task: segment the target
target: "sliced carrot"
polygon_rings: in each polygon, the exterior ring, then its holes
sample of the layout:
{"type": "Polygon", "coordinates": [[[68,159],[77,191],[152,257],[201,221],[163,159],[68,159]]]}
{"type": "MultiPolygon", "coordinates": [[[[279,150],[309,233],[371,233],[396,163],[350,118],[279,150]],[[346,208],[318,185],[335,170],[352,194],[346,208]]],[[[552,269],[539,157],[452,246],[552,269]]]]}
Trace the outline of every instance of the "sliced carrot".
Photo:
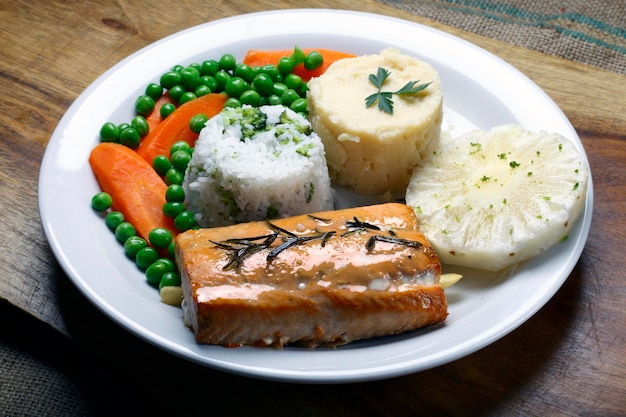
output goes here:
{"type": "Polygon", "coordinates": [[[199,134],[193,132],[189,127],[189,122],[192,117],[201,113],[211,118],[222,110],[227,97],[225,94],[211,93],[187,102],[181,105],[164,120],[152,129],[142,140],[140,145],[135,151],[151,165],[155,157],[161,155],[169,156],[169,152],[172,145],[179,141],[186,141],[192,148],[199,134]]]}
{"type": "MultiPolygon", "coordinates": [[[[318,68],[314,70],[307,70],[302,63],[295,68],[294,73],[300,76],[306,81],[318,76],[325,72],[330,65],[339,59],[356,57],[354,54],[335,50],[315,48],[301,49],[307,55],[312,51],[317,51],[323,56],[323,64],[318,68]]],[[[293,52],[293,50],[248,50],[242,62],[252,67],[262,66],[270,64],[277,65],[281,57],[289,57],[293,52]]]]}
{"type": "Polygon", "coordinates": [[[165,216],[162,210],[166,201],[165,196],[167,185],[151,166],[133,150],[123,145],[110,142],[104,142],[97,145],[92,151],[89,158],[90,165],[103,191],[111,195],[113,209],[121,212],[127,221],[134,226],[139,236],[147,240],[149,232],[156,228],[165,228],[176,234],[176,229],[172,218],[165,216]]]}
{"type": "Polygon", "coordinates": [[[147,121],[151,131],[156,128],[157,125],[161,123],[162,119],[161,117],[160,110],[163,105],[167,103],[174,103],[170,96],[166,93],[159,98],[155,103],[154,110],[146,117],[146,121],[147,121]]]}

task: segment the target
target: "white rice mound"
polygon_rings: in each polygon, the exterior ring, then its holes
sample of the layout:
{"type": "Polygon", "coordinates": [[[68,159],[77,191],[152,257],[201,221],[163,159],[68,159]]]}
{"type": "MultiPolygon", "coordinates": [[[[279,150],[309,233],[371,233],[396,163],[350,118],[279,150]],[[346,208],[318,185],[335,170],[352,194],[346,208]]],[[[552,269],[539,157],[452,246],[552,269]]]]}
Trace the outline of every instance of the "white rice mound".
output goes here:
{"type": "MultiPolygon", "coordinates": [[[[322,142],[318,135],[314,133],[308,120],[286,107],[278,105],[259,107],[267,117],[265,125],[242,139],[242,124],[243,112],[249,111],[249,105],[239,109],[227,108],[207,122],[195,144],[192,158],[186,171],[183,186],[189,211],[193,212],[199,227],[213,227],[278,217],[285,217],[333,209],[332,190],[322,142]]],[[[243,129],[248,132],[253,127],[244,122],[243,129]]]]}

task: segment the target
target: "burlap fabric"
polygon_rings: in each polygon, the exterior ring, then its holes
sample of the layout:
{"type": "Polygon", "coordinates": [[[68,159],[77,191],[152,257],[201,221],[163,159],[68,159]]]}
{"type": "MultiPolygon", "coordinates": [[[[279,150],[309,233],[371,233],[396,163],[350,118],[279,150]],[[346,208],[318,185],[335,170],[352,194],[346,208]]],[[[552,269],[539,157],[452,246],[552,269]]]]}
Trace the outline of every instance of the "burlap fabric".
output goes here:
{"type": "Polygon", "coordinates": [[[626,75],[626,0],[578,0],[560,1],[510,0],[489,1],[484,0],[380,0],[384,4],[437,21],[441,23],[477,34],[548,54],[626,75]]]}

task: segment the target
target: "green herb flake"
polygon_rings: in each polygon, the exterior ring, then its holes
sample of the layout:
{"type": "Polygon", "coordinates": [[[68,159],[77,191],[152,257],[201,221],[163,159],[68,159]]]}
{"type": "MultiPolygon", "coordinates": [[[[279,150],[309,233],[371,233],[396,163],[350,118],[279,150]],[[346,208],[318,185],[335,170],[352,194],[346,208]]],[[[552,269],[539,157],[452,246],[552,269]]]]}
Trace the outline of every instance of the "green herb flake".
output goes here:
{"type": "Polygon", "coordinates": [[[280,217],[280,213],[279,213],[278,209],[271,205],[267,207],[266,217],[269,219],[274,219],[280,217]]]}
{"type": "Polygon", "coordinates": [[[469,155],[473,155],[481,151],[482,147],[483,146],[479,143],[472,142],[470,145],[473,149],[470,151],[469,155]]]}
{"type": "Polygon", "coordinates": [[[314,183],[311,182],[309,185],[309,189],[307,195],[306,202],[309,203],[311,202],[315,191],[314,183]]]}
{"type": "Polygon", "coordinates": [[[313,143],[309,143],[299,147],[296,149],[296,153],[306,157],[310,157],[310,156],[309,152],[314,148],[314,144],[313,143]]]}
{"type": "Polygon", "coordinates": [[[409,82],[400,89],[394,92],[382,91],[383,85],[391,73],[384,68],[379,67],[376,74],[370,74],[368,78],[371,83],[377,88],[377,92],[365,98],[366,107],[369,108],[378,102],[378,108],[379,110],[391,115],[393,114],[393,95],[409,95],[417,93],[427,88],[432,82],[419,84],[419,80],[409,82]]]}
{"type": "Polygon", "coordinates": [[[519,163],[515,161],[511,161],[509,164],[510,167],[512,168],[516,168],[520,166],[520,163],[519,163]]]}
{"type": "Polygon", "coordinates": [[[498,158],[502,160],[508,159],[507,158],[507,157],[506,153],[502,153],[498,155],[498,158]]]}

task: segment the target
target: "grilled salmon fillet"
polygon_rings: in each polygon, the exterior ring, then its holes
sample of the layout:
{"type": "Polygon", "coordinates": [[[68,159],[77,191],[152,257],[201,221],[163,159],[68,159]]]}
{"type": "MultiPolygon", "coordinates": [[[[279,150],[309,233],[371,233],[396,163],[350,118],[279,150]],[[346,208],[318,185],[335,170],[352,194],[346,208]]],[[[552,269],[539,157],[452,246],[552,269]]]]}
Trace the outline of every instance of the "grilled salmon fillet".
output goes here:
{"type": "Polygon", "coordinates": [[[185,324],[194,331],[197,342],[229,346],[250,345],[280,347],[291,343],[308,347],[342,345],[356,340],[401,333],[442,322],[447,318],[447,304],[443,289],[439,283],[441,268],[439,257],[419,228],[413,209],[403,204],[385,204],[310,214],[283,219],[247,223],[230,226],[186,231],[176,237],[176,258],[181,274],[184,296],[185,324]]]}

